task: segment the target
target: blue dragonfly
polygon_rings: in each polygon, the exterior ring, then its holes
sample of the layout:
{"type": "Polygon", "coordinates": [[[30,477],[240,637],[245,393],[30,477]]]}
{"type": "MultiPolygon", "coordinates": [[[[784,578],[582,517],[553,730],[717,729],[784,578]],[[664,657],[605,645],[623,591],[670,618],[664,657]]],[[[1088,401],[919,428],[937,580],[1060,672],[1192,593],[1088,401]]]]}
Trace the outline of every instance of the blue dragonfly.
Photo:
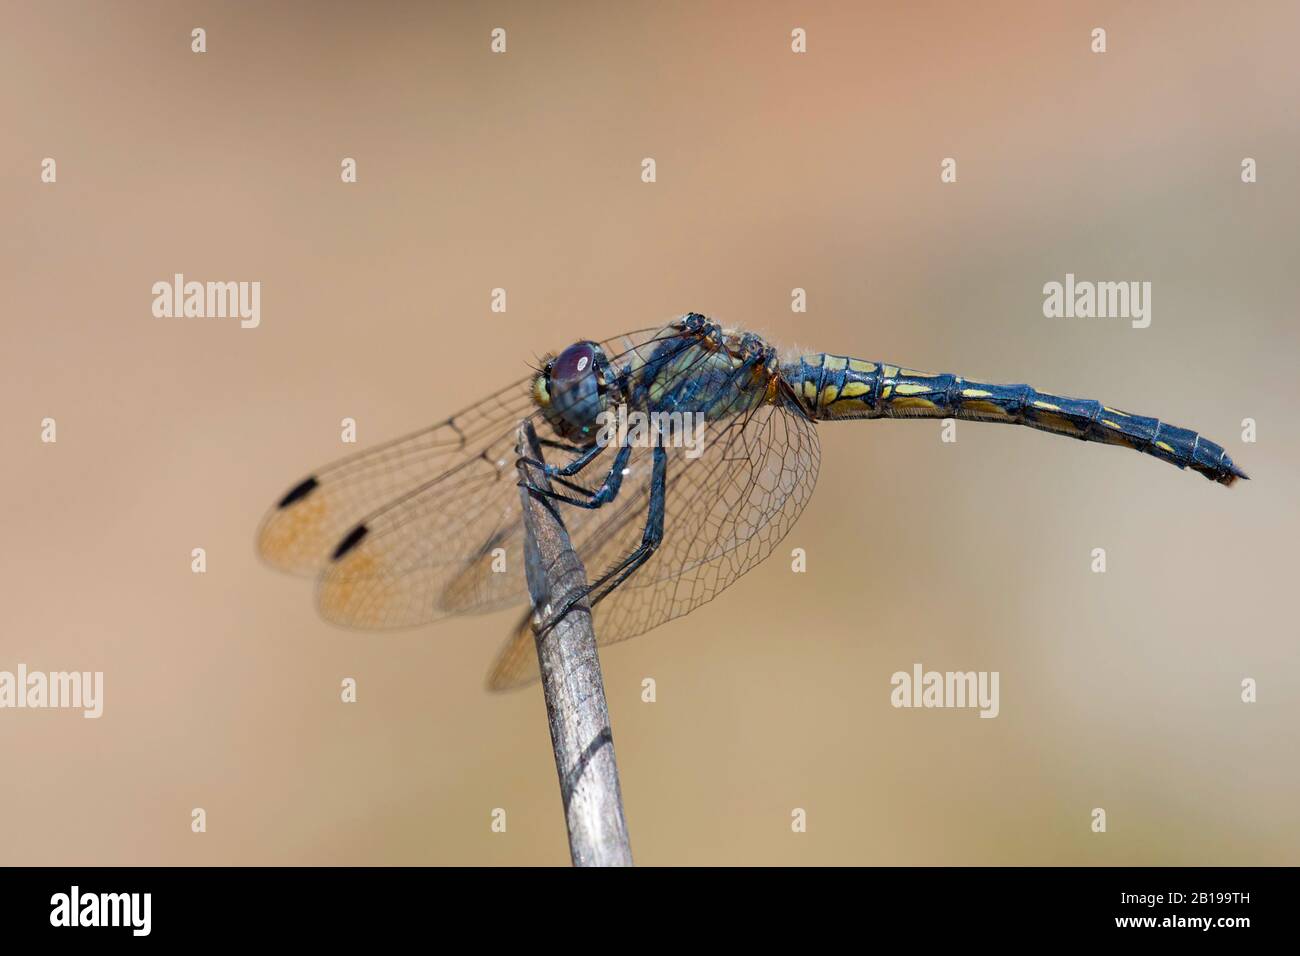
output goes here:
{"type": "MultiPolygon", "coordinates": [[[[548,358],[530,376],[435,425],[328,465],[292,487],[266,515],[256,538],[260,555],[278,569],[317,576],[318,608],[327,620],[364,629],[410,628],[447,616],[527,604],[516,444],[519,422],[526,420],[551,462],[534,462],[550,480],[530,489],[559,505],[575,548],[593,577],[588,587],[599,644],[631,638],[701,606],[767,557],[792,526],[813,492],[820,464],[817,423],[837,419],[943,418],[1015,424],[1078,439],[1130,448],[1228,486],[1245,476],[1222,447],[1192,431],[1088,400],[1042,393],[1029,386],[990,384],[828,353],[782,356],[762,338],[691,313],[671,323],[599,342],[581,341],[548,358]]],[[[503,648],[487,680],[491,689],[513,688],[537,679],[534,629],[550,627],[568,608],[539,623],[526,613],[503,648]]]]}

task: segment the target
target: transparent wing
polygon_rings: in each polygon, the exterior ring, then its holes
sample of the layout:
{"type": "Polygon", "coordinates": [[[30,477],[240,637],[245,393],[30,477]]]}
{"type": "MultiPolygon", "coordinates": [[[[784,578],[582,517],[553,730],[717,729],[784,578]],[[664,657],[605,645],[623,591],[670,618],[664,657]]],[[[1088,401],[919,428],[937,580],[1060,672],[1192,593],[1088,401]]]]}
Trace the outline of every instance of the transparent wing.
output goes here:
{"type": "MultiPolygon", "coordinates": [[[[683,449],[669,449],[664,535],[661,545],[644,566],[595,606],[594,621],[598,644],[607,645],[638,635],[709,601],[769,555],[791,527],[814,490],[821,456],[814,426],[790,395],[778,394],[776,403],[760,405],[747,413],[709,426],[703,454],[692,460],[683,449]]],[[[649,501],[649,449],[636,449],[629,478],[634,483],[617,498],[618,512],[575,545],[592,579],[622,559],[640,543],[649,501]]],[[[489,688],[501,690],[537,680],[538,668],[530,613],[521,620],[489,673],[489,688]]]]}
{"type": "MultiPolygon", "coordinates": [[[[513,499],[505,503],[506,515],[488,547],[465,563],[461,569],[442,586],[437,603],[443,613],[481,613],[528,601],[528,592],[523,572],[524,539],[518,487],[512,484],[513,499]]],[[[621,493],[618,500],[595,511],[564,507],[566,526],[575,549],[581,553],[608,537],[627,517],[634,506],[635,493],[625,501],[621,493]]],[[[614,452],[609,452],[590,467],[603,477],[608,469],[614,452]]],[[[628,476],[624,489],[636,488],[644,478],[628,476]]]]}
{"type": "MultiPolygon", "coordinates": [[[[794,400],[760,407],[719,427],[698,460],[677,455],[678,477],[668,483],[664,540],[649,563],[598,606],[597,626],[604,630],[606,644],[630,638],[705,604],[768,556],[789,531],[814,491],[820,463],[820,449],[815,426],[794,400]]],[[[594,558],[598,567],[609,552],[609,544],[594,558]]]]}
{"type": "MultiPolygon", "coordinates": [[[[449,614],[478,612],[525,600],[515,446],[518,421],[530,417],[541,439],[560,440],[532,404],[528,380],[432,430],[445,441],[448,429],[456,440],[455,448],[432,457],[426,449],[430,439],[422,433],[396,443],[398,453],[385,447],[322,472],[308,495],[269,516],[262,541],[287,537],[294,545],[288,553],[309,552],[321,571],[317,593],[321,614],[336,623],[365,628],[413,627],[449,614]],[[341,515],[326,526],[309,507],[323,489],[333,489],[330,498],[347,506],[326,509],[326,515],[341,515]]],[[[646,344],[677,335],[671,328],[633,332],[600,344],[611,360],[624,364],[638,361],[646,344]]]]}
{"type": "MultiPolygon", "coordinates": [[[[515,465],[515,434],[520,418],[516,418],[509,430],[480,454],[382,509],[366,516],[320,575],[317,591],[318,608],[326,619],[349,626],[378,629],[415,626],[452,613],[439,599],[449,584],[463,578],[467,566],[492,562],[494,549],[505,543],[513,526],[519,524],[518,476],[515,465]]],[[[513,561],[505,561],[500,572],[480,576],[472,593],[461,587],[462,610],[523,597],[523,579],[513,561]]]]}
{"type": "Polygon", "coordinates": [[[440,423],[328,465],[295,486],[266,515],[257,534],[257,551],[270,565],[295,573],[315,574],[325,567],[342,540],[368,515],[408,495],[440,476],[471,470],[475,461],[482,463],[534,408],[529,395],[529,380],[524,380],[440,423]]]}

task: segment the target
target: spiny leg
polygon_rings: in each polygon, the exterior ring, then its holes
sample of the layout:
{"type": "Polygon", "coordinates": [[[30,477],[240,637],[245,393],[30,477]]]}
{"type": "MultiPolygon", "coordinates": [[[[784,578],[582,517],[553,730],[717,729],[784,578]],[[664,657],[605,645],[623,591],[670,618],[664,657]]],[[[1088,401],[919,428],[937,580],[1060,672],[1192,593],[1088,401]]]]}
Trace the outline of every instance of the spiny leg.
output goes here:
{"type": "Polygon", "coordinates": [[[588,450],[587,446],[581,446],[552,439],[540,438],[539,436],[538,441],[539,445],[546,448],[553,448],[574,453],[584,452],[588,450]]]}
{"type": "Polygon", "coordinates": [[[606,446],[595,444],[588,448],[578,448],[574,446],[563,446],[568,450],[578,452],[578,456],[564,466],[552,465],[525,455],[521,460],[528,465],[542,469],[548,477],[554,478],[558,476],[567,477],[577,474],[581,471],[604,451],[606,446]]]}
{"type": "Polygon", "coordinates": [[[533,494],[550,500],[559,501],[581,508],[594,509],[615,500],[619,492],[633,445],[625,445],[620,447],[613,464],[601,485],[595,492],[586,492],[581,487],[557,477],[559,483],[589,496],[585,500],[558,493],[527,480],[521,481],[520,485],[527,488],[533,494]]]}
{"type": "Polygon", "coordinates": [[[652,471],[649,492],[649,507],[641,544],[627,556],[575,595],[535,628],[539,637],[543,636],[570,612],[580,602],[593,594],[592,605],[596,604],[610,593],[647,561],[661,543],[663,537],[666,494],[666,473],[667,453],[661,444],[656,444],[653,451],[652,471]]]}

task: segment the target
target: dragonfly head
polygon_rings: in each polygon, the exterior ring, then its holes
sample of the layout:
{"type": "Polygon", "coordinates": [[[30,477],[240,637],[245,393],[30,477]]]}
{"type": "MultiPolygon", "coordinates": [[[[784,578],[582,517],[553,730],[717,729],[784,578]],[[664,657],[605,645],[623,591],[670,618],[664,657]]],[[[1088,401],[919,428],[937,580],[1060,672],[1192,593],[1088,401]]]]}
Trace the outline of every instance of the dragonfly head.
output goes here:
{"type": "Polygon", "coordinates": [[[533,383],[532,397],[554,430],[565,439],[582,444],[590,443],[599,429],[598,419],[606,406],[608,363],[603,352],[595,342],[583,341],[569,347],[552,359],[548,359],[533,383]]]}

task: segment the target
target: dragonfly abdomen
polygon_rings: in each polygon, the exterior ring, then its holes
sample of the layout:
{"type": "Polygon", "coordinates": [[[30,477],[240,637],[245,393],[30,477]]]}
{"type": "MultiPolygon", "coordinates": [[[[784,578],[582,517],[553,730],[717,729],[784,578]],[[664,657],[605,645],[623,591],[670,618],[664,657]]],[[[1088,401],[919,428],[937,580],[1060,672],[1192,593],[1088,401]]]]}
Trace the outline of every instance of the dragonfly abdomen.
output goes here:
{"type": "Polygon", "coordinates": [[[805,355],[782,366],[782,372],[811,418],[819,420],[892,417],[952,418],[1018,424],[1083,440],[1125,446],[1184,468],[1190,467],[1210,479],[1227,485],[1244,476],[1222,447],[1195,432],[1107,406],[1094,400],[1072,398],[1040,392],[1026,384],[1003,385],[974,382],[949,373],[926,373],[887,364],[821,353],[805,355]]]}

